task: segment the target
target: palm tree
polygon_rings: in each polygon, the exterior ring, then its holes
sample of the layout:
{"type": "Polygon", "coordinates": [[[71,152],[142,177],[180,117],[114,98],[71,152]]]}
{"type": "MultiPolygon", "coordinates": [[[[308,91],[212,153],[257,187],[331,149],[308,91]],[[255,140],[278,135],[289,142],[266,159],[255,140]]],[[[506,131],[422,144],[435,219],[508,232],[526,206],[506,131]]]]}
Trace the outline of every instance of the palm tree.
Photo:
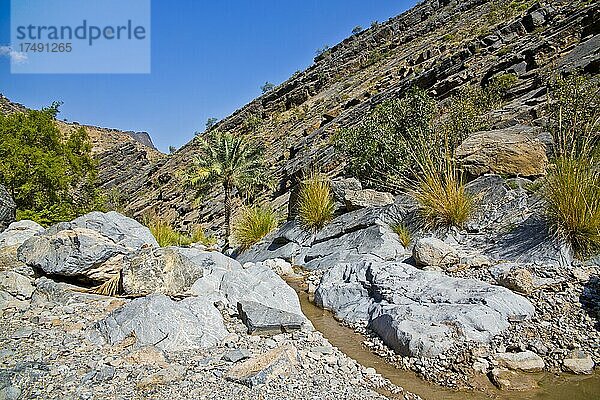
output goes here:
{"type": "Polygon", "coordinates": [[[232,197],[234,190],[247,193],[266,183],[264,166],[262,154],[262,149],[242,136],[214,131],[199,140],[202,152],[194,161],[194,165],[188,183],[195,187],[203,187],[207,184],[219,184],[223,187],[224,197],[225,235],[225,248],[229,247],[229,240],[231,229],[232,197]]]}

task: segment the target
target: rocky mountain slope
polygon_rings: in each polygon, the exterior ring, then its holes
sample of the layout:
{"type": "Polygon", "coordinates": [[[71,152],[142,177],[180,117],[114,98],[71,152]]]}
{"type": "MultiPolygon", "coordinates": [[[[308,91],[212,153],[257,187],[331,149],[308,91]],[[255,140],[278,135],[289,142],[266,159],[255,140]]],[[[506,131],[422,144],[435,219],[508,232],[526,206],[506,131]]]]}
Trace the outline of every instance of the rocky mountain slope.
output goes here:
{"type": "MultiPolygon", "coordinates": [[[[92,153],[99,162],[99,187],[108,193],[118,193],[123,198],[127,198],[138,190],[137,183],[145,180],[145,174],[150,174],[151,166],[163,159],[166,156],[155,148],[148,133],[144,132],[121,131],[116,129],[105,128],[87,125],[82,125],[76,122],[68,122],[57,120],[58,126],[62,132],[68,132],[83,126],[86,130],[92,145],[92,153]]],[[[22,112],[26,110],[25,106],[11,101],[0,93],[0,112],[7,113],[22,112]]]]}
{"type": "MultiPolygon", "coordinates": [[[[495,76],[511,72],[519,78],[508,94],[509,101],[500,109],[492,111],[488,116],[491,127],[501,128],[521,124],[544,128],[545,80],[551,72],[578,69],[592,74],[598,71],[600,40],[599,31],[600,7],[596,2],[564,1],[533,2],[472,0],[466,1],[433,0],[423,2],[407,12],[350,37],[317,57],[314,64],[218,123],[217,129],[257,136],[265,143],[269,163],[278,183],[276,189],[268,194],[269,201],[279,210],[286,210],[290,192],[304,169],[314,164],[334,176],[341,172],[343,164],[332,148],[331,137],[337,129],[354,125],[374,106],[386,99],[401,95],[412,86],[417,85],[426,89],[441,103],[467,83],[484,84],[495,76]]],[[[120,192],[131,194],[127,208],[130,213],[137,214],[153,209],[166,219],[176,222],[182,228],[200,222],[218,229],[222,222],[220,191],[216,190],[205,197],[204,203],[196,207],[190,191],[185,189],[178,177],[198,152],[198,145],[193,140],[171,156],[158,161],[151,170],[145,170],[134,179],[115,183],[120,192]]]]}

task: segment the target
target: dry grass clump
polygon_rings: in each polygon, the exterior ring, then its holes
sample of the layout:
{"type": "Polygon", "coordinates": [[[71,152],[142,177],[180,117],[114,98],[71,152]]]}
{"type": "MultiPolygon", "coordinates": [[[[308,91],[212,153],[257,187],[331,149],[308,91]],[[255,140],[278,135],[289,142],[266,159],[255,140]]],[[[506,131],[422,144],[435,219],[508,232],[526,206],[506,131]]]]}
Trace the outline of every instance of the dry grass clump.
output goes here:
{"type": "Polygon", "coordinates": [[[435,227],[444,227],[455,226],[461,228],[469,218],[474,208],[473,199],[466,191],[465,186],[460,173],[455,166],[449,164],[441,172],[431,164],[430,166],[423,165],[422,170],[422,174],[418,177],[412,193],[419,204],[421,214],[428,226],[435,227]]]}
{"type": "Polygon", "coordinates": [[[144,223],[149,229],[161,247],[174,246],[188,246],[194,243],[200,243],[207,246],[214,245],[217,240],[213,237],[207,237],[202,229],[200,228],[195,229],[191,235],[184,234],[177,231],[167,222],[155,216],[151,216],[144,219],[144,223]]]}
{"type": "Polygon", "coordinates": [[[406,249],[410,243],[412,239],[412,236],[410,231],[404,224],[400,223],[391,226],[392,231],[398,235],[398,238],[400,242],[406,249]]]}
{"type": "Polygon", "coordinates": [[[310,230],[319,230],[332,220],[334,212],[334,202],[329,180],[324,174],[311,172],[301,183],[298,201],[298,211],[300,220],[303,226],[310,230]]]}
{"type": "Polygon", "coordinates": [[[542,189],[547,204],[546,213],[550,224],[554,233],[570,244],[578,255],[583,257],[592,255],[600,251],[600,165],[587,157],[576,158],[566,157],[559,157],[555,163],[555,167],[549,174],[542,189]]]}
{"type": "Polygon", "coordinates": [[[259,241],[278,226],[279,219],[275,212],[269,207],[257,206],[245,207],[241,212],[234,224],[233,229],[233,236],[236,243],[243,249],[247,249],[259,241]]]}

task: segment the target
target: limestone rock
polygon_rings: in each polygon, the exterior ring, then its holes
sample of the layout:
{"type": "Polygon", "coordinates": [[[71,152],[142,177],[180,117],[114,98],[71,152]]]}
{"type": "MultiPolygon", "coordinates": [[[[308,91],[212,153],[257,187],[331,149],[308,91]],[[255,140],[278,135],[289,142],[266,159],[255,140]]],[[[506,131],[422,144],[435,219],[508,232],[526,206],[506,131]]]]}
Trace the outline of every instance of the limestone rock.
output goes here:
{"type": "Polygon", "coordinates": [[[36,222],[28,220],[21,220],[23,221],[14,222],[9,225],[7,229],[0,233],[0,247],[18,246],[33,236],[44,232],[44,228],[36,222]]]}
{"type": "Polygon", "coordinates": [[[16,218],[16,205],[12,197],[8,191],[4,186],[0,185],[0,232],[7,228],[10,224],[14,222],[16,218]]]}
{"type": "Polygon", "coordinates": [[[226,337],[228,333],[225,327],[220,313],[211,303],[200,297],[192,297],[176,302],[161,294],[156,294],[145,297],[135,299],[122,307],[114,311],[105,318],[95,324],[94,328],[111,346],[119,343],[134,332],[138,345],[153,345],[163,350],[174,351],[214,346],[226,337]]]}
{"type": "Polygon", "coordinates": [[[534,277],[532,273],[528,270],[523,268],[510,268],[509,270],[499,275],[498,279],[497,277],[498,284],[512,290],[528,295],[532,293],[535,287],[534,284],[534,277]]]}
{"type": "Polygon", "coordinates": [[[455,155],[466,171],[475,176],[491,173],[517,176],[532,177],[545,175],[545,171],[548,163],[544,144],[536,138],[531,129],[526,127],[512,127],[491,131],[477,132],[466,138],[456,150],[455,155]]]}
{"type": "Polygon", "coordinates": [[[63,222],[48,228],[49,233],[67,229],[84,228],[95,231],[106,237],[110,238],[115,244],[121,245],[127,248],[137,249],[147,246],[158,247],[158,243],[148,228],[135,220],[113,211],[105,213],[96,211],[81,216],[70,222],[63,222]]]}
{"type": "Polygon", "coordinates": [[[336,312],[337,316],[352,323],[363,321],[384,340],[386,344],[402,355],[414,357],[429,357],[443,353],[459,338],[486,344],[495,336],[509,327],[509,318],[527,319],[534,314],[534,307],[528,300],[506,289],[476,280],[453,278],[441,273],[421,270],[407,264],[395,262],[364,261],[357,263],[337,265],[325,273],[315,295],[315,304],[336,312]]]}
{"type": "Polygon", "coordinates": [[[261,264],[253,264],[249,268],[229,271],[223,275],[219,288],[227,302],[235,311],[242,312],[249,331],[261,330],[270,331],[274,329],[280,331],[286,327],[293,329],[300,324],[308,322],[301,309],[299,300],[295,291],[289,286],[271,269],[261,264]]]}
{"type": "Polygon", "coordinates": [[[579,350],[573,350],[563,361],[563,368],[568,371],[575,374],[592,374],[594,367],[594,362],[591,356],[579,350]]]}
{"type": "Polygon", "coordinates": [[[531,377],[522,373],[517,372],[502,368],[494,368],[490,373],[490,379],[499,389],[503,390],[524,391],[533,389],[538,387],[537,382],[531,377]]]}
{"type": "Polygon", "coordinates": [[[379,192],[372,189],[355,190],[349,189],[345,189],[343,199],[346,207],[349,211],[367,207],[381,207],[395,203],[394,202],[394,197],[391,193],[383,192],[379,192]]]}
{"type": "Polygon", "coordinates": [[[336,178],[331,181],[331,189],[333,193],[335,200],[343,203],[345,199],[345,194],[346,190],[358,191],[362,190],[362,186],[359,180],[355,178],[336,178]]]}
{"type": "Polygon", "coordinates": [[[49,275],[57,275],[95,282],[102,282],[111,278],[121,269],[124,256],[144,247],[159,247],[148,229],[134,220],[114,212],[105,213],[97,212],[92,212],[76,219],[71,222],[59,223],[47,229],[44,233],[27,239],[18,250],[18,259],[22,262],[49,275]]]}
{"type": "Polygon", "coordinates": [[[300,314],[287,312],[282,310],[266,306],[259,303],[248,301],[238,302],[238,313],[244,323],[248,328],[248,333],[251,334],[255,333],[260,334],[278,334],[284,332],[301,329],[302,325],[306,322],[306,318],[300,314]]]}
{"type": "Polygon", "coordinates": [[[262,263],[271,269],[281,276],[290,276],[294,274],[293,266],[288,262],[279,258],[271,259],[263,261],[262,263]]]}
{"type": "Polygon", "coordinates": [[[154,293],[162,293],[168,295],[176,295],[186,293],[198,279],[203,277],[206,270],[211,272],[215,269],[226,269],[229,264],[234,264],[238,269],[242,269],[237,262],[218,252],[209,252],[194,248],[166,247],[164,248],[148,248],[131,255],[125,260],[122,272],[124,292],[128,294],[143,295],[154,293]]]}
{"type": "Polygon", "coordinates": [[[85,228],[75,228],[66,230],[61,230],[53,234],[48,233],[28,239],[18,250],[18,260],[36,269],[40,269],[46,274],[77,278],[97,282],[107,281],[119,271],[121,266],[119,262],[125,254],[128,254],[131,250],[117,244],[109,238],[95,231],[85,228]]]}
{"type": "Polygon", "coordinates": [[[299,355],[297,349],[291,345],[283,345],[275,348],[257,357],[252,358],[241,363],[234,365],[226,374],[227,379],[247,386],[252,388],[266,383],[277,377],[287,377],[298,369],[300,361],[299,355]]]}
{"type": "Polygon", "coordinates": [[[24,276],[12,271],[0,271],[0,290],[4,291],[10,294],[19,300],[26,300],[30,299],[35,289],[31,283],[30,279],[24,276]]]}
{"type": "Polygon", "coordinates": [[[519,370],[525,372],[538,372],[543,371],[545,364],[542,358],[538,355],[531,351],[527,350],[522,352],[514,353],[499,353],[494,356],[500,367],[504,367],[513,370],[519,370]]]}
{"type": "Polygon", "coordinates": [[[434,237],[428,237],[417,240],[413,248],[413,256],[417,264],[418,265],[424,267],[443,267],[456,264],[460,261],[459,252],[451,246],[441,240],[434,237]]]}

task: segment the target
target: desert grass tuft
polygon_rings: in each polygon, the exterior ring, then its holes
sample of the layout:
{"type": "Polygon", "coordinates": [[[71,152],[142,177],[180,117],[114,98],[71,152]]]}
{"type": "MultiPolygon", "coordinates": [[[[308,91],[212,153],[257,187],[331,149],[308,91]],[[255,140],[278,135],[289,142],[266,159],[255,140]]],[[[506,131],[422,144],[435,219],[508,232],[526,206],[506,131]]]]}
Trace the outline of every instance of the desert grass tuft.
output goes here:
{"type": "Polygon", "coordinates": [[[233,236],[235,241],[243,250],[247,249],[260,240],[277,227],[279,219],[274,211],[270,207],[258,206],[244,207],[235,222],[233,228],[233,236]]]}
{"type": "Polygon", "coordinates": [[[584,258],[600,252],[600,165],[592,159],[587,157],[572,158],[568,157],[561,157],[556,160],[554,169],[550,171],[542,188],[542,192],[547,204],[546,215],[553,232],[560,238],[570,244],[577,255],[584,258]]]}
{"type": "Polygon", "coordinates": [[[167,222],[155,216],[152,216],[144,218],[144,223],[149,229],[161,247],[174,246],[188,246],[194,243],[200,243],[209,246],[216,243],[216,239],[213,237],[207,237],[202,229],[198,228],[193,231],[192,235],[188,235],[178,232],[167,222]]]}
{"type": "Polygon", "coordinates": [[[410,243],[412,239],[412,236],[410,231],[404,224],[400,223],[391,226],[393,232],[397,234],[400,242],[406,249],[410,243]]]}
{"type": "Polygon", "coordinates": [[[88,292],[91,293],[105,296],[109,296],[113,297],[119,295],[123,293],[122,286],[122,276],[120,271],[119,273],[109,280],[98,286],[90,289],[88,292]]]}
{"type": "Polygon", "coordinates": [[[329,179],[323,174],[315,172],[310,172],[301,183],[298,201],[298,210],[300,221],[305,228],[311,230],[318,230],[322,228],[333,219],[334,207],[334,202],[329,179]]]}
{"type": "Polygon", "coordinates": [[[448,165],[440,170],[431,166],[423,166],[422,173],[417,179],[413,194],[419,205],[421,215],[424,219],[426,224],[432,227],[446,227],[455,226],[461,228],[469,218],[474,208],[472,196],[467,193],[460,173],[452,163],[448,163],[448,165]]]}

